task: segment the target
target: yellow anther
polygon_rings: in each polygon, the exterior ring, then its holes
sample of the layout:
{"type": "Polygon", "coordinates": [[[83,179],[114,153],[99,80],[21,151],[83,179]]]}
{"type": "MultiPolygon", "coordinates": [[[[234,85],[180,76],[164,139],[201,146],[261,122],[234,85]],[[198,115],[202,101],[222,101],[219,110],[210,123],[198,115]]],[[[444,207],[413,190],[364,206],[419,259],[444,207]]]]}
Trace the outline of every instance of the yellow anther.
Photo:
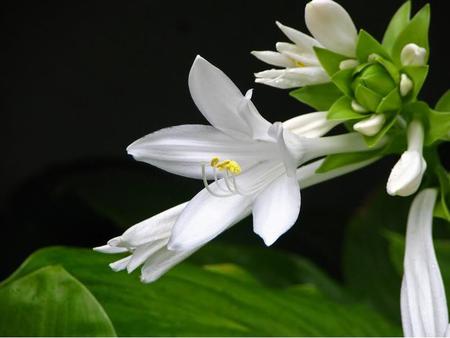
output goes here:
{"type": "Polygon", "coordinates": [[[232,160],[226,160],[222,161],[217,157],[213,157],[210,163],[211,167],[217,168],[218,170],[223,171],[221,170],[226,170],[233,174],[233,175],[237,175],[240,174],[241,170],[240,166],[236,161],[232,160]]]}
{"type": "Polygon", "coordinates": [[[305,64],[299,61],[295,60],[294,61],[295,66],[300,67],[305,67],[305,64]]]}

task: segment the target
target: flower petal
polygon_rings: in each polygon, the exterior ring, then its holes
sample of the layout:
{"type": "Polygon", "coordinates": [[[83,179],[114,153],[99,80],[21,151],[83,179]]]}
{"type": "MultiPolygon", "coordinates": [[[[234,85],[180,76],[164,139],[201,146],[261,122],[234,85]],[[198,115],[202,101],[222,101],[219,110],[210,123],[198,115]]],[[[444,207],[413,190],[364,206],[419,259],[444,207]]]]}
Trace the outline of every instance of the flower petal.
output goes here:
{"type": "Polygon", "coordinates": [[[309,67],[299,67],[279,70],[273,69],[257,73],[255,73],[256,78],[255,83],[262,83],[270,86],[284,89],[302,87],[308,85],[320,84],[329,82],[331,80],[322,67],[316,67],[313,66],[309,67]]]}
{"type": "Polygon", "coordinates": [[[283,122],[283,127],[296,135],[308,138],[315,138],[323,136],[340,123],[339,121],[333,121],[327,119],[327,112],[314,112],[300,115],[296,117],[283,122]]]}
{"type": "Polygon", "coordinates": [[[284,67],[286,68],[295,66],[294,62],[288,57],[287,56],[277,52],[271,51],[252,51],[251,54],[255,56],[258,59],[268,64],[275,66],[284,67]]]}
{"type": "MultiPolygon", "coordinates": [[[[212,195],[207,189],[203,189],[190,201],[177,220],[174,226],[171,238],[168,246],[169,250],[180,251],[189,250],[202,245],[214,238],[225,230],[239,221],[246,215],[251,204],[251,198],[237,194],[232,195],[228,197],[217,197],[212,195]]],[[[210,189],[214,189],[217,185],[215,182],[210,189]]]]}
{"type": "Polygon", "coordinates": [[[269,246],[275,242],[278,238],[294,225],[298,217],[300,209],[300,192],[298,182],[296,176],[290,177],[286,175],[282,175],[257,196],[253,208],[253,222],[254,232],[263,238],[266,245],[269,246]]]}
{"type": "Polygon", "coordinates": [[[404,273],[401,291],[401,301],[402,323],[405,336],[443,336],[446,332],[448,325],[448,312],[444,287],[434,249],[432,235],[432,223],[434,206],[437,194],[435,189],[427,189],[420,192],[412,203],[408,218],[404,266],[404,273]]]}
{"type": "Polygon", "coordinates": [[[127,248],[123,247],[110,246],[109,244],[93,248],[93,250],[98,252],[110,254],[121,253],[127,252],[128,250],[127,248]]]}
{"type": "MultiPolygon", "coordinates": [[[[169,172],[187,177],[198,178],[202,177],[201,165],[210,162],[213,157],[218,157],[224,159],[232,159],[238,162],[243,169],[248,167],[261,160],[261,155],[267,151],[268,147],[266,143],[249,140],[245,142],[233,138],[210,126],[196,125],[183,125],[163,129],[148,135],[136,141],[127,148],[128,153],[132,155],[136,160],[142,161],[153,165],[169,172]]],[[[207,168],[208,177],[212,177],[211,168],[207,168]]],[[[253,132],[247,126],[247,133],[253,132]]]]}
{"type": "Polygon", "coordinates": [[[301,32],[290,27],[284,25],[277,21],[276,23],[280,30],[293,42],[303,51],[301,52],[312,54],[310,55],[315,55],[313,47],[317,46],[321,47],[320,43],[316,40],[308,35],[301,32]]]}
{"type": "Polygon", "coordinates": [[[277,42],[276,47],[277,51],[302,64],[304,65],[294,65],[295,67],[308,66],[316,66],[320,65],[320,63],[315,55],[315,54],[306,53],[300,48],[296,45],[288,43],[282,42],[277,42]]]}
{"type": "Polygon", "coordinates": [[[128,273],[132,272],[139,266],[145,262],[149,257],[162,248],[165,247],[169,239],[169,235],[167,238],[154,241],[148,244],[142,245],[136,248],[132,255],[130,260],[127,265],[127,269],[128,273]]]}
{"type": "Polygon", "coordinates": [[[193,64],[189,74],[189,87],[191,95],[198,108],[211,125],[233,137],[240,138],[249,138],[249,133],[247,124],[241,117],[238,110],[239,105],[244,97],[241,92],[229,78],[219,69],[198,55],[193,64]]]}
{"type": "Polygon", "coordinates": [[[350,16],[344,8],[337,3],[331,0],[313,0],[306,5],[305,12],[305,21],[308,28],[312,35],[326,48],[338,53],[351,57],[355,56],[357,36],[357,30],[350,16]]]}

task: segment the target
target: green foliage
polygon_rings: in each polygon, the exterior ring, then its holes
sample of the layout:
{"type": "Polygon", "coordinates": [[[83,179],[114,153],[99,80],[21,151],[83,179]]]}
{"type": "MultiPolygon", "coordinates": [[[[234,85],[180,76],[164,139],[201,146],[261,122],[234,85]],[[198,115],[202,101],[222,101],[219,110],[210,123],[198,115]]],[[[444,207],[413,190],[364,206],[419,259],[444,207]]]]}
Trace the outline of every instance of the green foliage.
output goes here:
{"type": "Polygon", "coordinates": [[[312,107],[318,111],[327,111],[331,107],[334,102],[342,96],[342,94],[338,88],[331,82],[329,83],[316,85],[306,86],[292,91],[288,94],[301,102],[306,104],[312,107]]]}
{"type": "Polygon", "coordinates": [[[316,173],[324,173],[334,169],[340,168],[349,165],[363,162],[368,161],[373,159],[374,160],[381,156],[383,149],[378,149],[373,151],[359,152],[344,153],[338,154],[328,155],[325,160],[321,165],[316,171],[316,173]]]}
{"type": "MultiPolygon", "coordinates": [[[[36,251],[0,288],[0,294],[16,283],[33,276],[47,266],[61,265],[86,287],[104,308],[119,336],[163,336],[167,335],[176,336],[267,336],[271,335],[294,336],[336,335],[365,336],[400,335],[399,327],[391,324],[366,306],[355,302],[349,297],[346,302],[334,300],[323,293],[313,283],[332,285],[333,281],[317,282],[325,276],[300,264],[294,263],[296,259],[288,258],[286,267],[277,269],[275,273],[287,273],[292,276],[281,283],[299,278],[310,283],[294,284],[287,288],[268,287],[244,267],[228,262],[217,263],[231,256],[252,257],[246,264],[254,266],[257,252],[247,255],[245,251],[237,250],[231,253],[217,248],[220,258],[212,259],[211,255],[214,251],[205,252],[202,257],[193,258],[191,263],[180,264],[157,282],[146,285],[139,282],[136,274],[114,273],[106,266],[112,257],[84,249],[54,247],[36,251]],[[298,272],[288,271],[291,267],[298,272]],[[210,264],[202,265],[206,260],[210,264]]],[[[274,271],[264,271],[263,262],[268,262],[270,267],[282,266],[285,259],[282,255],[266,260],[267,256],[258,254],[259,266],[254,271],[268,275],[274,271]]],[[[54,288],[41,290],[46,299],[54,295],[54,288]]],[[[32,302],[25,291],[22,296],[24,305],[32,302]]],[[[67,310],[73,316],[82,314],[69,306],[67,310]]],[[[18,332],[17,324],[9,326],[9,332],[18,332]]],[[[91,331],[87,326],[83,334],[95,335],[97,331],[91,331]]],[[[16,319],[12,313],[9,320],[18,324],[22,317],[16,319]]],[[[39,332],[31,330],[32,335],[39,332]]],[[[6,308],[2,302],[0,308],[6,308]]],[[[338,298],[343,295],[339,291],[338,298]]]]}
{"type": "Polygon", "coordinates": [[[436,105],[435,109],[438,111],[450,111],[450,90],[447,90],[441,97],[436,105]]]}
{"type": "Polygon", "coordinates": [[[338,54],[326,49],[318,47],[314,47],[314,50],[318,59],[322,66],[330,77],[340,70],[339,66],[342,61],[349,59],[348,57],[338,54]]]}
{"type": "Polygon", "coordinates": [[[387,120],[380,131],[375,135],[371,136],[364,136],[364,138],[366,142],[369,147],[373,147],[376,146],[394,125],[397,119],[397,114],[389,116],[387,120]]]}
{"type": "Polygon", "coordinates": [[[351,85],[353,77],[353,74],[354,70],[352,69],[346,69],[336,72],[332,77],[332,82],[346,95],[350,97],[353,97],[353,93],[351,85]]]}
{"type": "Polygon", "coordinates": [[[381,113],[394,112],[398,110],[402,103],[398,88],[394,88],[389,94],[382,98],[376,109],[376,113],[381,113]]]}
{"type": "Polygon", "coordinates": [[[78,281],[60,266],[48,265],[27,274],[18,276],[4,285],[0,289],[0,336],[115,336],[116,334],[110,320],[102,307],[90,292],[78,281]]]}
{"type": "Polygon", "coordinates": [[[356,56],[360,63],[368,62],[369,57],[371,54],[375,54],[387,59],[390,59],[389,55],[382,45],[374,38],[367,32],[363,30],[360,30],[356,47],[356,56]]]}
{"type": "Polygon", "coordinates": [[[450,196],[450,176],[448,172],[439,164],[435,168],[436,175],[438,179],[440,189],[439,190],[439,197],[436,203],[434,212],[434,216],[438,217],[450,222],[450,211],[448,206],[450,205],[447,200],[450,196]]]}
{"type": "Polygon", "coordinates": [[[345,121],[350,120],[361,119],[366,117],[366,115],[358,113],[353,110],[351,106],[351,102],[352,100],[348,97],[342,97],[341,99],[337,100],[329,110],[327,116],[328,120],[334,120],[345,121]]]}
{"type": "Polygon", "coordinates": [[[391,52],[397,39],[401,32],[405,29],[408,24],[410,20],[411,6],[411,2],[407,1],[399,8],[392,18],[385,32],[382,42],[382,44],[388,52],[391,52]]]}
{"type": "Polygon", "coordinates": [[[429,67],[427,66],[408,66],[403,68],[404,73],[406,73],[413,83],[414,84],[413,89],[408,95],[409,100],[415,100],[417,97],[425,81],[428,74],[429,67]]]}
{"type": "Polygon", "coordinates": [[[400,57],[401,52],[404,46],[410,43],[414,43],[423,48],[427,49],[427,59],[429,55],[429,48],[428,35],[430,20],[430,7],[428,3],[416,14],[398,36],[395,41],[392,48],[392,57],[395,63],[399,66],[401,66],[400,57]]]}
{"type": "Polygon", "coordinates": [[[450,138],[449,131],[450,133],[450,112],[442,112],[431,109],[428,109],[428,121],[429,125],[426,133],[425,142],[428,146],[439,140],[449,140],[450,138]]]}

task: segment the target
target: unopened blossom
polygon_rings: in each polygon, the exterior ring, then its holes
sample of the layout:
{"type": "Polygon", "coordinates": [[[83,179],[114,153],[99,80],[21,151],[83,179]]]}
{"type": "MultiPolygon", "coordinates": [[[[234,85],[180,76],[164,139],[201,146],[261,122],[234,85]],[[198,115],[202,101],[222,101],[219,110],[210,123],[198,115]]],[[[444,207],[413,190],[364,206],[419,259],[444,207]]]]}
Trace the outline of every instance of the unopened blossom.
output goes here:
{"type": "Polygon", "coordinates": [[[315,84],[328,83],[330,79],[318,60],[313,47],[325,48],[349,57],[349,60],[344,60],[343,67],[354,67],[356,62],[354,58],[357,38],[357,31],[349,15],[342,6],[332,0],[314,0],[305,5],[305,22],[313,37],[278,22],[276,24],[292,43],[280,42],[276,44],[276,51],[252,51],[253,55],[262,61],[282,69],[269,69],[255,74],[255,82],[279,88],[292,88],[315,84]]]}
{"type": "Polygon", "coordinates": [[[412,43],[409,43],[403,47],[400,57],[402,65],[405,66],[421,66],[425,65],[426,61],[427,51],[425,48],[421,47],[416,44],[412,43]]]}
{"type": "Polygon", "coordinates": [[[423,157],[423,147],[424,135],[423,126],[421,122],[417,120],[410,121],[408,128],[407,137],[408,145],[407,149],[401,156],[399,160],[392,169],[387,182],[387,191],[389,195],[408,196],[416,192],[420,185],[427,166],[425,159],[423,157]]]}
{"type": "MultiPolygon", "coordinates": [[[[127,252],[131,254],[109,265],[115,271],[127,270],[130,274],[141,265],[141,281],[147,283],[153,282],[174,266],[188,257],[202,247],[200,245],[194,248],[183,250],[169,250],[168,245],[173,234],[173,228],[178,218],[186,207],[189,202],[185,202],[141,222],[127,229],[121,236],[112,239],[105,245],[93,249],[99,252],[113,254],[127,252]]],[[[323,160],[319,160],[303,166],[296,170],[296,177],[302,189],[348,173],[361,168],[371,163],[373,160],[366,161],[351,165],[346,166],[320,174],[315,173],[317,169],[323,162],[323,160]]],[[[250,215],[251,209],[247,208],[228,226],[231,226],[250,215]]],[[[213,198],[219,203],[223,202],[223,198],[213,198]]]]}
{"type": "Polygon", "coordinates": [[[433,212],[437,194],[436,189],[425,189],[416,196],[410,208],[407,227],[406,242],[404,261],[404,272],[401,289],[401,311],[403,331],[406,337],[448,337],[450,333],[449,326],[447,302],[443,281],[435,253],[432,236],[432,228],[433,212]]]}

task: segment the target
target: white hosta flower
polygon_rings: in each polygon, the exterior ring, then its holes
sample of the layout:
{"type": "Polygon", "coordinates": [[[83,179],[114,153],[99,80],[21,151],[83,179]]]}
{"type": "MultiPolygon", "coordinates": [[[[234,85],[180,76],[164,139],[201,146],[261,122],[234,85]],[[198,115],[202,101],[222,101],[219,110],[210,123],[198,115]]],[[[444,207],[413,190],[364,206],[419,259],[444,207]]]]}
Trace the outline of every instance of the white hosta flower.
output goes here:
{"type": "Polygon", "coordinates": [[[442,278],[434,249],[432,235],[432,223],[434,206],[437,194],[436,189],[427,189],[420,192],[415,198],[411,206],[408,219],[404,263],[404,272],[401,289],[401,311],[404,336],[409,337],[440,337],[449,336],[449,330],[448,311],[445,292],[442,278]]]}
{"type": "MultiPolygon", "coordinates": [[[[330,79],[318,60],[314,51],[314,46],[323,47],[350,57],[354,57],[355,53],[357,34],[356,29],[348,13],[338,4],[330,0],[313,0],[305,6],[305,18],[307,26],[314,38],[276,21],[277,26],[293,43],[277,42],[276,47],[277,52],[271,51],[252,51],[253,55],[262,61],[274,66],[280,67],[284,69],[272,69],[255,73],[255,82],[283,89],[299,87],[316,84],[327,83],[330,79]]],[[[355,67],[356,60],[350,59],[342,63],[344,67],[355,67]]]]}
{"type": "Polygon", "coordinates": [[[421,66],[425,65],[426,61],[427,50],[413,43],[408,43],[410,44],[405,45],[401,52],[400,58],[403,66],[421,66]]]}
{"type": "Polygon", "coordinates": [[[382,128],[386,120],[385,115],[383,114],[372,114],[371,116],[366,119],[364,119],[354,124],[353,129],[358,132],[364,135],[369,136],[373,136],[377,134],[382,128]]]}
{"type": "Polygon", "coordinates": [[[387,184],[387,193],[393,196],[408,196],[416,192],[420,185],[427,166],[426,162],[422,155],[423,149],[424,132],[422,124],[418,120],[413,120],[408,127],[408,148],[401,156],[400,160],[396,163],[391,172],[387,184]]]}
{"type": "MultiPolygon", "coordinates": [[[[129,252],[130,255],[109,265],[115,271],[127,270],[130,273],[141,265],[141,280],[146,283],[154,281],[164,274],[164,273],[199,249],[201,245],[191,249],[174,251],[169,250],[167,246],[173,235],[174,226],[180,216],[189,202],[185,202],[139,223],[131,227],[120,236],[112,239],[105,245],[93,249],[97,251],[110,254],[125,252],[129,252]]],[[[322,164],[323,160],[319,160],[311,163],[296,170],[296,179],[299,181],[301,188],[305,188],[361,168],[373,162],[373,160],[347,166],[330,171],[326,173],[320,174],[315,173],[316,169],[322,164]]],[[[235,215],[229,214],[223,216],[231,218],[229,227],[251,214],[251,208],[247,207],[245,211],[235,215]]],[[[220,212],[220,205],[210,206],[218,209],[209,210],[211,213],[220,212]]],[[[226,203],[226,199],[216,198],[219,203],[226,203]]]]}
{"type": "Polygon", "coordinates": [[[189,76],[189,86],[194,102],[212,126],[198,125],[185,125],[166,128],[141,138],[128,147],[128,152],[137,159],[151,164],[172,173],[203,180],[205,188],[192,199],[177,219],[169,246],[172,250],[186,250],[203,244],[215,237],[235,222],[252,206],[253,210],[255,232],[261,236],[267,245],[271,244],[295,223],[300,209],[300,195],[295,173],[296,168],[303,163],[312,159],[334,153],[368,150],[361,136],[356,133],[322,138],[313,138],[300,137],[286,129],[280,122],[271,124],[260,115],[250,99],[251,90],[244,97],[239,90],[225,74],[202,58],[196,57],[189,76]],[[209,185],[208,180],[215,181],[209,185]]]}
{"type": "Polygon", "coordinates": [[[327,112],[314,112],[297,116],[284,122],[282,126],[295,134],[300,135],[303,137],[312,138],[316,138],[322,136],[326,134],[332,129],[340,123],[339,121],[334,121],[327,119],[327,112]]]}

